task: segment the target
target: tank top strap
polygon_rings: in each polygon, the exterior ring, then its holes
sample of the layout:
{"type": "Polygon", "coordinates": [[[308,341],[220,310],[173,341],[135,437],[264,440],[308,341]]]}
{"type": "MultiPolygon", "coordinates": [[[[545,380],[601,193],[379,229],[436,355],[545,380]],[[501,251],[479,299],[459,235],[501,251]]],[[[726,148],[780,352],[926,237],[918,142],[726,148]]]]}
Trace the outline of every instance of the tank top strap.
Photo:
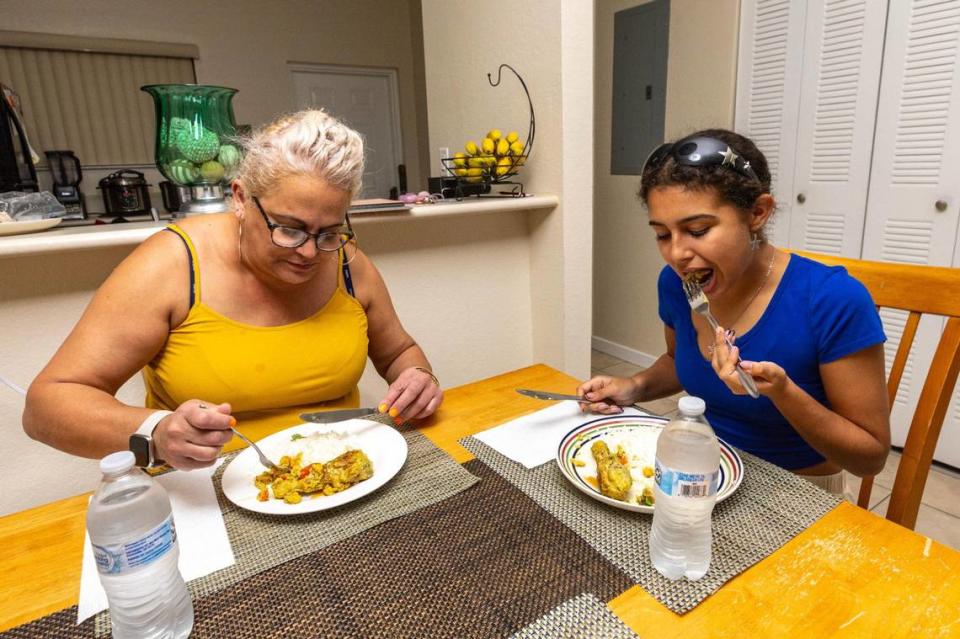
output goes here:
{"type": "Polygon", "coordinates": [[[178,235],[185,245],[189,259],[189,280],[190,284],[189,293],[189,307],[192,308],[200,301],[201,294],[199,268],[196,250],[189,236],[179,227],[175,224],[170,224],[164,229],[178,235]]]}
{"type": "Polygon", "coordinates": [[[351,273],[349,267],[350,260],[345,259],[346,257],[346,252],[344,248],[342,248],[338,251],[341,268],[342,278],[342,284],[347,293],[352,297],[356,297],[354,290],[351,273]]]}

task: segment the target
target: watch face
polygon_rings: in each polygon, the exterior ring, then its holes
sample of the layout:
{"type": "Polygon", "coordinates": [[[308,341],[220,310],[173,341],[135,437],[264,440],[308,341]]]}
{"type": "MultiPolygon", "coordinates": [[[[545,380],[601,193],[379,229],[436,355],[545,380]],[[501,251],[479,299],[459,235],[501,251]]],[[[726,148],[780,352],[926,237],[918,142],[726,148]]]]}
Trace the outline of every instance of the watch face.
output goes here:
{"type": "Polygon", "coordinates": [[[152,461],[151,456],[151,438],[147,436],[138,434],[132,434],[129,439],[129,449],[135,454],[135,462],[138,467],[146,468],[150,466],[152,461]]]}

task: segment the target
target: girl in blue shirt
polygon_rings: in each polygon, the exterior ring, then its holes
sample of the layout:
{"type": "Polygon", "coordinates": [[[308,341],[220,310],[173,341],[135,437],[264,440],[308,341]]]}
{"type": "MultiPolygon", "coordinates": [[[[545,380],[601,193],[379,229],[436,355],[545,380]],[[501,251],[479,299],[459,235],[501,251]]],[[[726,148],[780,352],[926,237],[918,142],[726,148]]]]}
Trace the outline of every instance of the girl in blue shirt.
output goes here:
{"type": "Polygon", "coordinates": [[[766,159],[750,139],[729,131],[711,128],[654,150],[643,169],[640,193],[665,266],[658,279],[659,313],[665,325],[666,352],[649,368],[631,377],[596,376],[578,388],[586,409],[605,414],[621,412],[620,407],[685,391],[706,400],[708,419],[720,437],[735,446],[804,476],[833,492],[842,492],[842,469],[864,477],[883,469],[890,443],[883,346],[885,338],[878,314],[867,290],[841,267],[830,267],[777,249],[767,241],[763,231],[775,208],[766,159]],[[703,317],[691,311],[680,282],[687,277],[698,278],[721,328],[714,332],[703,317]],[[738,378],[736,362],[742,356],[741,365],[755,383],[761,397],[752,399],[738,378]]]}

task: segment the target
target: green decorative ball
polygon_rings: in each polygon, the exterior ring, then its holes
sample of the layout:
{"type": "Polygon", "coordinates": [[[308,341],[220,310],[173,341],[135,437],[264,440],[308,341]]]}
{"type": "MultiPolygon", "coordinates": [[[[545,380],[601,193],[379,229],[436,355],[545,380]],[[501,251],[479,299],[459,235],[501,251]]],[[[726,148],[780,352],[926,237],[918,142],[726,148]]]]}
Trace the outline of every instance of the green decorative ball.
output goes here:
{"type": "Polygon", "coordinates": [[[240,152],[235,145],[223,144],[220,149],[216,160],[228,170],[237,166],[241,162],[242,157],[240,152]]]}
{"type": "Polygon", "coordinates": [[[191,185],[198,180],[200,176],[200,172],[195,165],[188,161],[181,159],[176,159],[167,166],[167,174],[173,181],[182,185],[191,185]]]}
{"type": "MultiPolygon", "coordinates": [[[[191,130],[190,121],[184,118],[174,117],[170,119],[169,124],[170,138],[174,141],[176,140],[180,133],[191,130]]],[[[160,127],[160,138],[163,142],[167,140],[167,121],[162,119],[160,127]]]]}
{"type": "Polygon", "coordinates": [[[198,132],[191,129],[180,131],[176,138],[176,145],[183,157],[198,164],[215,159],[220,148],[218,134],[201,127],[198,132]]]}
{"type": "Polygon", "coordinates": [[[199,172],[205,182],[219,183],[222,179],[225,173],[225,167],[219,162],[212,160],[203,163],[200,167],[199,172]]]}

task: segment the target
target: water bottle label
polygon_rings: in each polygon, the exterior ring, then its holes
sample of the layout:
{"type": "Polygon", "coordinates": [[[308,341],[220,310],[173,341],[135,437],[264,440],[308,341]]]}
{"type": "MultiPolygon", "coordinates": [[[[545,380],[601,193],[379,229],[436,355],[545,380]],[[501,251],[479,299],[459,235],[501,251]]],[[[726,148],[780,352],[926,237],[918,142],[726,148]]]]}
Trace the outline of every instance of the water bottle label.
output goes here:
{"type": "Polygon", "coordinates": [[[684,473],[662,465],[658,459],[655,463],[655,482],[663,493],[669,496],[694,497],[707,497],[717,493],[719,478],[719,469],[711,473],[684,473]]]}
{"type": "Polygon", "coordinates": [[[103,574],[115,575],[125,573],[149,564],[164,556],[176,546],[176,532],[172,517],[170,515],[165,521],[140,539],[128,543],[106,546],[92,545],[95,560],[99,572],[103,574]]]}

